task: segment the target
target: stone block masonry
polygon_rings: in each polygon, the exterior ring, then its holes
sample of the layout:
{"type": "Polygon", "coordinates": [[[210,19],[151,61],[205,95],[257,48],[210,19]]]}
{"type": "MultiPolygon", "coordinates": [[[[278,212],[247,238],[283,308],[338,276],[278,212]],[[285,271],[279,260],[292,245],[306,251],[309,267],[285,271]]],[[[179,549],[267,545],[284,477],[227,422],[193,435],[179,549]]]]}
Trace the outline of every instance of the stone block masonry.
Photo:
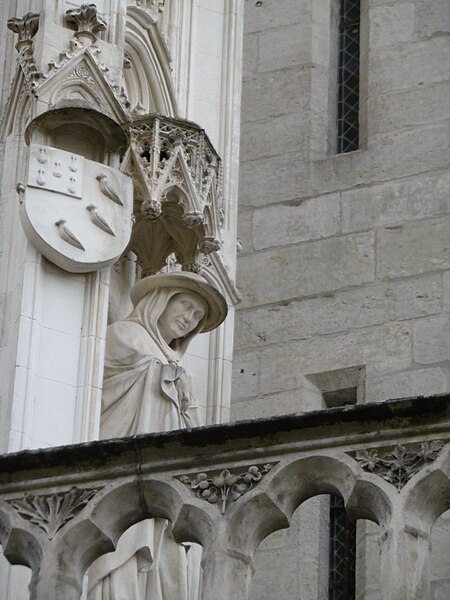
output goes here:
{"type": "MultiPolygon", "coordinates": [[[[360,367],[365,379],[359,402],[381,402],[393,398],[450,391],[450,35],[448,1],[419,2],[415,0],[366,0],[362,3],[360,85],[360,149],[347,154],[335,155],[337,18],[332,0],[265,0],[261,3],[245,1],[245,40],[239,205],[239,222],[242,250],[238,258],[237,281],[244,300],[237,311],[232,419],[314,410],[325,406],[320,388],[307,383],[310,374],[316,383],[325,375],[360,367]]],[[[267,539],[258,564],[253,598],[266,600],[272,583],[265,567],[271,559],[285,563],[289,590],[295,589],[301,552],[286,541],[274,540],[272,546],[267,539]]],[[[360,528],[358,597],[379,598],[376,550],[368,529],[360,528]]],[[[318,550],[310,564],[300,568],[303,600],[327,598],[327,585],[318,550]],[[314,589],[306,583],[313,574],[317,583],[314,589]]],[[[448,598],[448,565],[434,569],[431,588],[435,598],[448,598]]],[[[319,540],[328,515],[323,506],[314,522],[312,539],[319,540]]],[[[435,536],[442,555],[449,555],[439,524],[435,536]]],[[[311,534],[303,525],[304,536],[311,534]]]]}

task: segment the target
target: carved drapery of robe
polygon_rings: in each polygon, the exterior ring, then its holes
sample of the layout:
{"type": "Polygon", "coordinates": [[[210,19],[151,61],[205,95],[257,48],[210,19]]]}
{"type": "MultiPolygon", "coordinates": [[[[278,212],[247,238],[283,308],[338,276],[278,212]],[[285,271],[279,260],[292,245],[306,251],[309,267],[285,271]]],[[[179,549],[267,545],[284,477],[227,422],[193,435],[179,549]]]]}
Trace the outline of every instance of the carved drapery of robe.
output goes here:
{"type": "MultiPolygon", "coordinates": [[[[107,334],[100,438],[128,436],[143,433],[170,430],[201,425],[193,396],[190,376],[179,363],[191,339],[202,328],[203,320],[187,336],[174,341],[171,349],[159,335],[158,320],[172,297],[184,289],[156,289],[141,300],[127,319],[109,325],[107,334]]],[[[89,600],[196,600],[199,596],[200,562],[201,548],[195,545],[191,547],[176,543],[171,534],[169,522],[164,519],[151,519],[135,524],[121,536],[115,552],[101,557],[89,568],[89,600]]]]}

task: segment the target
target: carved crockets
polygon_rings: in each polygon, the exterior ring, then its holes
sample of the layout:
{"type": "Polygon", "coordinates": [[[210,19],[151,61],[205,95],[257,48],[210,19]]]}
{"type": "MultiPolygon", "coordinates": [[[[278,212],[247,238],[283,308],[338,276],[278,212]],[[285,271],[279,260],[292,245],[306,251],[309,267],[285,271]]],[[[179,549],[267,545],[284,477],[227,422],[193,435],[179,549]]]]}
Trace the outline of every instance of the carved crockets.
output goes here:
{"type": "Polygon", "coordinates": [[[221,161],[203,130],[195,124],[157,115],[150,115],[136,120],[127,126],[129,148],[124,159],[124,169],[133,176],[135,184],[135,201],[134,212],[136,221],[128,249],[135,253],[145,276],[154,273],[163,267],[169,255],[173,253],[184,270],[196,272],[200,271],[201,255],[219,250],[221,236],[220,229],[223,216],[221,161]]]}
{"type": "Polygon", "coordinates": [[[14,17],[7,20],[7,28],[18,34],[18,40],[16,44],[16,48],[19,54],[19,64],[29,88],[33,89],[42,75],[38,70],[34,60],[33,49],[33,39],[39,28],[40,15],[37,13],[29,12],[21,18],[14,17]]]}
{"type": "MultiPolygon", "coordinates": [[[[19,67],[5,122],[12,131],[17,115],[15,107],[26,91],[31,97],[26,131],[27,143],[40,144],[31,153],[31,167],[36,171],[25,175],[18,184],[26,233],[34,245],[50,260],[71,272],[86,272],[103,268],[120,256],[134,251],[144,276],[158,272],[172,259],[184,271],[200,272],[208,255],[220,250],[224,217],[221,160],[202,128],[189,121],[153,114],[133,118],[122,84],[122,63],[108,64],[107,42],[99,43],[98,35],[108,27],[93,3],[87,3],[66,11],[64,25],[75,30],[67,45],[50,61],[40,61],[32,42],[39,26],[39,15],[34,13],[9,20],[8,27],[18,35],[19,67]],[[93,181],[84,178],[96,198],[84,203],[86,190],[81,189],[81,165],[87,165],[94,156],[98,157],[98,169],[92,168],[93,181]],[[48,204],[47,198],[56,198],[56,193],[62,196],[64,203],[73,212],[69,219],[67,211],[48,204]],[[77,151],[85,142],[76,143],[77,134],[97,147],[83,156],[77,151]],[[125,200],[128,195],[124,172],[133,178],[134,206],[125,200]],[[70,171],[70,165],[64,162],[79,155],[80,170],[76,173],[70,171]],[[36,153],[48,150],[51,162],[41,164],[36,153]],[[70,138],[62,143],[58,129],[70,128],[70,138]],[[89,246],[104,249],[97,258],[89,254],[89,246]],[[41,214],[52,212],[50,219],[40,224],[41,214]],[[133,230],[128,227],[131,210],[135,216],[133,230]],[[112,163],[117,167],[123,154],[122,167],[112,170],[112,163]],[[37,208],[32,216],[31,199],[37,208]],[[107,157],[112,151],[115,155],[114,161],[107,157]],[[132,235],[123,243],[124,235],[132,235]],[[73,198],[84,199],[77,203],[73,198]]],[[[140,11],[150,12],[156,20],[165,8],[165,1],[135,0],[140,11]]]]}

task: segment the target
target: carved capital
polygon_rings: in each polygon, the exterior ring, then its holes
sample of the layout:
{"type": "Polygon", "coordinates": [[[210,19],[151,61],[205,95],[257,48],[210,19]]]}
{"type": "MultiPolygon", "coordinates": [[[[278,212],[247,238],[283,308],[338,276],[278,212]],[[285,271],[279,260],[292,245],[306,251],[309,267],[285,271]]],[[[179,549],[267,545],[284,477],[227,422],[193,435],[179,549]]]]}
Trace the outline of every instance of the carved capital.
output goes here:
{"type": "Polygon", "coordinates": [[[80,37],[84,36],[88,37],[94,42],[96,39],[95,33],[99,31],[105,31],[107,27],[106,23],[97,13],[97,9],[95,4],[82,4],[79,8],[66,10],[66,22],[75,25],[77,29],[75,36],[80,37]]]}
{"type": "Polygon", "coordinates": [[[22,45],[29,45],[32,43],[32,39],[39,29],[39,19],[40,17],[38,13],[28,12],[24,17],[20,18],[15,17],[8,19],[7,24],[8,29],[18,34],[18,41],[15,47],[19,50],[22,45]]]}
{"type": "Polygon", "coordinates": [[[393,447],[371,449],[358,451],[353,455],[363,469],[381,477],[393,485],[400,491],[408,481],[426,465],[435,460],[443,446],[443,442],[439,440],[435,441],[401,445],[393,447]]]}
{"type": "Polygon", "coordinates": [[[273,467],[277,463],[268,463],[261,466],[249,466],[245,472],[236,474],[227,469],[214,473],[202,472],[193,478],[187,475],[180,476],[179,480],[191,489],[197,497],[213,504],[219,504],[221,509],[221,513],[224,514],[229,505],[256,486],[273,467]]]}

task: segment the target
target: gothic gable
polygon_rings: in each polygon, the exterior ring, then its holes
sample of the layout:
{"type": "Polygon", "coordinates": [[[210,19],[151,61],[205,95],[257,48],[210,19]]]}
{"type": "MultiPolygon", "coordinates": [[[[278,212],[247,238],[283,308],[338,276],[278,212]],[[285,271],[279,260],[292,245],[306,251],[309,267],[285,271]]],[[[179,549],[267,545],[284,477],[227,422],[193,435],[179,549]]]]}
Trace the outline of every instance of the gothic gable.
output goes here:
{"type": "Polygon", "coordinates": [[[39,88],[39,104],[44,106],[48,109],[61,108],[67,106],[77,106],[95,110],[106,114],[119,123],[129,120],[125,97],[118,90],[114,90],[107,78],[108,70],[107,65],[99,65],[92,55],[91,50],[85,49],[64,64],[54,65],[49,73],[49,77],[45,79],[39,88]]]}

